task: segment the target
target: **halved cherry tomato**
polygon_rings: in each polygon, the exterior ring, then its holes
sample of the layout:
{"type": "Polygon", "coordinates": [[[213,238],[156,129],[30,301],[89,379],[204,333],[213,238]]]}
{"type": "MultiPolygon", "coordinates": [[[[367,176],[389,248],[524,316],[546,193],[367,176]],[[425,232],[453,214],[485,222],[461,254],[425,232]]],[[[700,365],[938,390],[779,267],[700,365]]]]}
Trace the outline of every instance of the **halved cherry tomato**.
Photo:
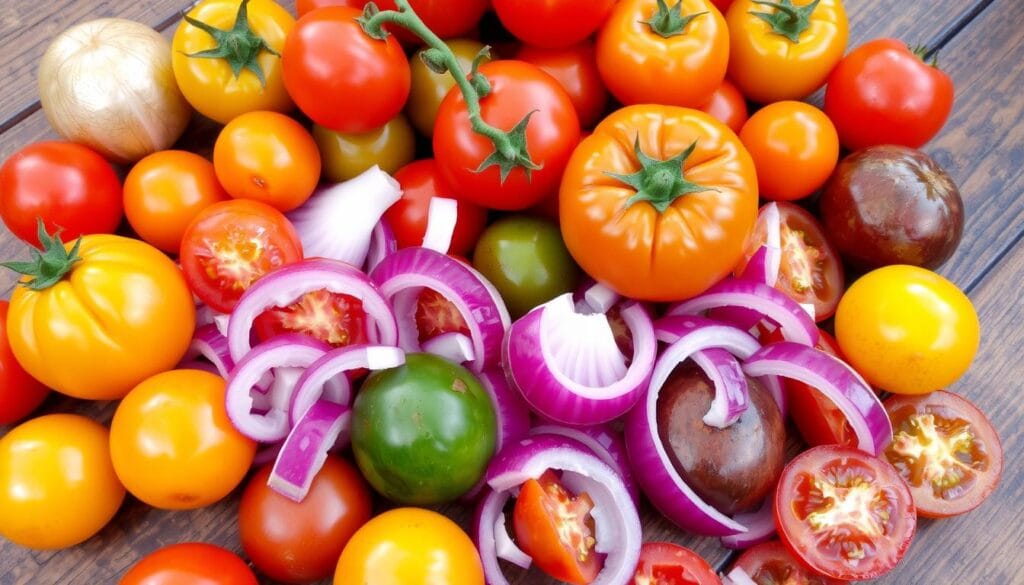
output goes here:
{"type": "Polygon", "coordinates": [[[415,316],[419,338],[421,342],[443,333],[456,332],[469,335],[469,328],[461,314],[453,304],[439,293],[430,288],[424,288],[419,296],[415,316]]]}
{"type": "Polygon", "coordinates": [[[11,349],[6,326],[9,302],[5,300],[0,300],[0,425],[6,425],[20,420],[39,407],[49,393],[49,389],[26,372],[16,359],[11,349]]]}
{"type": "Polygon", "coordinates": [[[891,396],[884,403],[894,428],[894,437],[884,454],[910,486],[918,514],[927,517],[948,517],[965,513],[979,506],[995,489],[1001,478],[1003,463],[1003,452],[998,434],[984,414],[974,405],[961,396],[942,390],[930,394],[917,396],[891,396]]]}
{"type": "Polygon", "coordinates": [[[308,293],[287,307],[278,307],[267,310],[255,319],[255,329],[259,339],[266,340],[283,333],[301,333],[318,339],[335,347],[368,343],[367,330],[367,319],[361,301],[351,296],[319,290],[308,293]]]}
{"type": "Polygon", "coordinates": [[[691,550],[675,544],[664,542],[647,542],[642,545],[640,557],[632,585],[720,585],[721,581],[711,566],[700,556],[691,550]]]}
{"type": "Polygon", "coordinates": [[[738,134],[748,119],[748,107],[744,97],[732,82],[725,78],[722,83],[714,92],[708,102],[699,108],[725,124],[738,134]]]}
{"type": "Polygon", "coordinates": [[[118,585],[257,585],[256,577],[246,563],[235,554],[219,546],[203,543],[182,543],[167,546],[152,552],[137,563],[122,578],[118,585]]]}
{"type": "Polygon", "coordinates": [[[832,445],[815,447],[795,457],[784,470],[777,489],[775,503],[776,522],[780,535],[790,552],[811,568],[829,577],[849,581],[875,578],[887,573],[901,560],[908,548],[916,530],[916,516],[910,491],[897,470],[886,461],[852,448],[832,445]]]}
{"type": "Polygon", "coordinates": [[[493,8],[504,26],[516,37],[525,43],[539,47],[552,48],[569,46],[584,40],[597,30],[608,17],[616,0],[492,0],[493,8]]]}
{"type": "Polygon", "coordinates": [[[817,574],[794,559],[783,544],[777,541],[771,541],[754,546],[743,553],[732,567],[740,567],[757,585],[842,585],[841,581],[817,574]]]}
{"type": "Polygon", "coordinates": [[[529,555],[540,569],[554,578],[577,585],[587,585],[593,581],[602,568],[603,560],[594,548],[596,543],[594,522],[590,514],[594,504],[586,492],[574,496],[562,484],[553,472],[547,471],[538,479],[530,479],[522,485],[513,512],[513,526],[517,542],[525,553],[529,555]]]}
{"type": "Polygon", "coordinates": [[[568,94],[572,101],[577,113],[581,128],[591,128],[599,120],[605,109],[608,99],[608,93],[603,84],[597,66],[593,42],[585,41],[575,45],[552,49],[546,49],[524,45],[514,58],[533,64],[554,77],[568,94]]]}

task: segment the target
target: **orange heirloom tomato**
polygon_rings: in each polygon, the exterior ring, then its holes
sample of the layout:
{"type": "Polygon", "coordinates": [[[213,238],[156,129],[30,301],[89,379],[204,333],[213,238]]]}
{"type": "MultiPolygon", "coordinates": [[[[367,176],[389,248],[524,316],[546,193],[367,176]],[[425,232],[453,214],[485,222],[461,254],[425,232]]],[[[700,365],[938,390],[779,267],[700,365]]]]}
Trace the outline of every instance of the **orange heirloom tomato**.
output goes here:
{"type": "Polygon", "coordinates": [[[709,0],[681,0],[681,16],[676,16],[666,0],[622,0],[616,6],[598,35],[596,49],[598,68],[608,90],[623,104],[653,103],[691,107],[702,107],[724,80],[729,60],[729,36],[725,20],[709,0]]]}
{"type": "Polygon", "coordinates": [[[821,87],[844,54],[849,36],[848,23],[842,0],[782,0],[778,2],[765,2],[757,0],[734,0],[726,14],[731,48],[728,75],[748,99],[761,103],[802,99],[821,87]]]}
{"type": "Polygon", "coordinates": [[[722,123],[701,111],[655,104],[626,107],[608,116],[575,151],[566,170],[560,189],[560,214],[563,237],[572,256],[588,274],[623,295],[643,300],[670,301],[696,296],[729,273],[742,256],[745,241],[753,229],[757,213],[758,189],[754,163],[736,135],[722,123]]]}

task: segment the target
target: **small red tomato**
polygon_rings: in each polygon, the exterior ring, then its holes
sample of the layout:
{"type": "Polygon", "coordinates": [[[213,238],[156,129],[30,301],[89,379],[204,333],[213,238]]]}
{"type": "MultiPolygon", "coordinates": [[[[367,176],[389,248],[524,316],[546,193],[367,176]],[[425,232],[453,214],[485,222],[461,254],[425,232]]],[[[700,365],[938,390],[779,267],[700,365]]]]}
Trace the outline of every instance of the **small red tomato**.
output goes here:
{"type": "Polygon", "coordinates": [[[333,6],[343,6],[362,10],[369,0],[295,0],[295,6],[297,17],[301,18],[306,14],[316,9],[333,6]]]}
{"type": "Polygon", "coordinates": [[[600,28],[608,17],[616,0],[492,0],[493,7],[503,25],[517,38],[530,45],[549,48],[570,46],[584,40],[600,28]]]}
{"type": "Polygon", "coordinates": [[[119,585],[257,585],[256,577],[246,563],[234,553],[218,546],[202,543],[183,543],[164,547],[146,556],[129,570],[120,580],[119,585]]]}
{"type": "MultiPolygon", "coordinates": [[[[471,32],[478,23],[488,7],[488,0],[409,0],[409,5],[422,20],[429,29],[442,39],[461,36],[471,32]]],[[[415,45],[421,44],[420,40],[402,27],[392,26],[388,28],[404,43],[415,45]]],[[[397,10],[394,0],[375,0],[380,10],[397,10]]]]}
{"type": "Polygon", "coordinates": [[[707,561],[690,549],[669,542],[645,542],[642,547],[640,557],[632,585],[721,585],[721,581],[707,561]]]}
{"type": "Polygon", "coordinates": [[[9,302],[5,300],[0,300],[0,426],[16,422],[29,414],[39,406],[49,393],[49,389],[26,372],[16,359],[9,344],[6,326],[9,302]]]}
{"type": "Polygon", "coordinates": [[[517,54],[516,59],[531,63],[554,77],[568,94],[576,110],[580,125],[584,128],[592,128],[603,114],[608,101],[608,93],[603,84],[597,65],[593,43],[586,41],[569,47],[549,49],[527,46],[523,46],[517,54]]]}
{"type": "Polygon", "coordinates": [[[748,109],[746,101],[743,95],[733,83],[726,79],[715,91],[709,101],[699,109],[724,123],[735,132],[739,133],[741,129],[748,119],[748,109]]]}

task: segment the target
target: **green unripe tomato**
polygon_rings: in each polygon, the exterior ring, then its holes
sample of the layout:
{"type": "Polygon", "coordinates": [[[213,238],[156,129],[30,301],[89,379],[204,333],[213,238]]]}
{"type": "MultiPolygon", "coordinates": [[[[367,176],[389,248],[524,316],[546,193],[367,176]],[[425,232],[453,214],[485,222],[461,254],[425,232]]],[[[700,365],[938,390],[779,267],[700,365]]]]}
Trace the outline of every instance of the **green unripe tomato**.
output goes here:
{"type": "Polygon", "coordinates": [[[312,133],[322,157],[324,178],[330,182],[342,182],[353,178],[375,165],[379,166],[384,172],[393,173],[414,159],[415,153],[415,133],[406,118],[400,114],[379,128],[362,134],[348,134],[336,132],[318,125],[313,126],[312,133]]]}

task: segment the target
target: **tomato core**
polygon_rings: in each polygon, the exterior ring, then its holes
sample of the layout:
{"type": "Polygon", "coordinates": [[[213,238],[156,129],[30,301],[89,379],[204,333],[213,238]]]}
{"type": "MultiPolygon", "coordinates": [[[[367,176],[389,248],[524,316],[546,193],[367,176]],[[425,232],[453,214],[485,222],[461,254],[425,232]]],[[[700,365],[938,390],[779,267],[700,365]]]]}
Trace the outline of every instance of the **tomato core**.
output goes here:
{"type": "Polygon", "coordinates": [[[367,317],[360,300],[348,295],[333,293],[321,289],[307,293],[297,301],[286,307],[277,307],[267,310],[256,319],[257,336],[265,340],[284,333],[301,333],[317,339],[336,347],[368,343],[367,330],[367,317]]]}
{"type": "Polygon", "coordinates": [[[420,343],[443,333],[456,332],[469,336],[470,332],[467,323],[454,304],[433,289],[425,288],[419,294],[415,317],[420,343]]]}
{"type": "Polygon", "coordinates": [[[903,475],[910,484],[916,487],[926,483],[930,484],[936,498],[945,499],[954,499],[964,492],[969,491],[976,480],[976,471],[987,467],[988,459],[987,454],[981,451],[970,423],[962,418],[947,418],[935,413],[920,413],[910,416],[897,431],[889,448],[890,460],[898,469],[909,468],[909,476],[903,475]]]}

